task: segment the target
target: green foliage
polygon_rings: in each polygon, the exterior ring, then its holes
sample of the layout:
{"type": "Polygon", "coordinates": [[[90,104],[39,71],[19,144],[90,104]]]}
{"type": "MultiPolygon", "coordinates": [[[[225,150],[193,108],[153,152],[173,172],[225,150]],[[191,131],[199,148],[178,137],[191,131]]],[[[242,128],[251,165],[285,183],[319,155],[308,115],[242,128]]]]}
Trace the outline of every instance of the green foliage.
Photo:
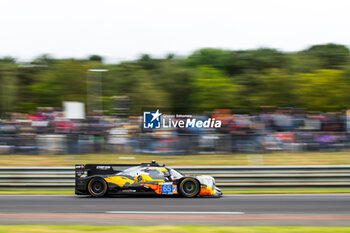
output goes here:
{"type": "Polygon", "coordinates": [[[142,66],[134,63],[123,63],[117,66],[111,66],[105,77],[103,84],[103,94],[109,96],[129,96],[131,103],[131,113],[135,114],[139,114],[141,112],[141,108],[146,107],[168,107],[169,99],[169,94],[162,88],[159,85],[156,81],[156,76],[153,72],[146,69],[142,69],[142,66]]]}
{"type": "Polygon", "coordinates": [[[285,54],[282,53],[274,49],[262,48],[261,49],[253,50],[236,51],[231,54],[230,62],[227,68],[228,73],[232,75],[246,73],[260,73],[267,69],[274,68],[282,68],[286,66],[287,60],[285,54]]]}
{"type": "Polygon", "coordinates": [[[188,65],[193,67],[196,66],[211,66],[220,69],[225,69],[229,65],[229,61],[231,53],[232,52],[224,50],[218,49],[209,48],[206,48],[196,51],[186,59],[185,59],[184,63],[188,65]]]}
{"type": "Polygon", "coordinates": [[[263,74],[256,77],[257,80],[259,80],[259,88],[257,88],[257,92],[254,96],[256,97],[254,106],[265,106],[269,105],[278,106],[287,106],[296,107],[298,103],[298,97],[296,94],[296,80],[294,76],[286,73],[286,72],[280,69],[272,69],[267,71],[263,74]]]}
{"type": "Polygon", "coordinates": [[[298,75],[298,87],[296,93],[299,97],[301,102],[306,108],[311,110],[334,111],[338,111],[349,107],[350,99],[349,91],[350,85],[349,81],[346,78],[343,71],[337,70],[328,70],[317,70],[313,73],[306,73],[298,75]]]}
{"type": "Polygon", "coordinates": [[[194,88],[192,84],[192,80],[195,74],[195,71],[191,69],[185,67],[181,67],[176,61],[165,61],[160,63],[158,68],[155,71],[155,80],[162,89],[167,93],[169,98],[168,107],[172,109],[173,112],[182,113],[190,113],[193,105],[191,101],[191,94],[194,88]]]}
{"type": "Polygon", "coordinates": [[[13,58],[7,57],[0,59],[0,104],[1,116],[7,111],[30,112],[40,106],[49,106],[60,107],[63,101],[75,101],[86,102],[88,86],[94,88],[98,91],[100,83],[102,88],[102,97],[95,93],[93,99],[101,99],[104,110],[111,111],[114,105],[113,96],[128,96],[130,100],[130,114],[139,114],[143,107],[161,108],[165,107],[174,112],[183,113],[224,108],[249,112],[256,111],[261,105],[268,105],[304,108],[310,110],[338,111],[349,107],[350,99],[349,89],[350,85],[349,49],[343,45],[327,44],[312,46],[306,50],[298,52],[286,53],[273,49],[265,48],[235,51],[211,48],[200,49],[184,59],[172,54],[167,55],[164,59],[154,58],[146,54],[141,56],[138,60],[113,64],[104,64],[102,56],[94,55],[84,60],[65,59],[59,60],[46,55],[40,56],[27,65],[18,65],[13,58]],[[89,76],[88,69],[108,69],[104,72],[94,82],[87,81],[89,76]]]}
{"type": "Polygon", "coordinates": [[[19,90],[18,85],[18,81],[16,73],[15,64],[8,60],[1,63],[0,64],[0,103],[1,115],[4,116],[4,113],[7,112],[16,111],[17,109],[16,103],[18,98],[18,92],[19,90]]]}
{"type": "Polygon", "coordinates": [[[255,50],[248,50],[232,51],[217,49],[205,48],[207,49],[202,49],[195,52],[190,56],[184,60],[184,64],[194,67],[197,66],[209,66],[226,71],[230,75],[234,75],[246,73],[259,72],[263,71],[264,69],[275,68],[281,68],[285,66],[287,61],[285,54],[282,53],[274,49],[263,48],[255,50]]]}
{"type": "Polygon", "coordinates": [[[143,107],[161,108],[168,107],[167,105],[169,101],[168,95],[165,91],[160,88],[153,82],[152,77],[149,72],[142,70],[133,74],[135,81],[130,87],[130,91],[126,94],[130,97],[132,105],[131,108],[131,112],[135,114],[140,114],[143,107]]]}
{"type": "Polygon", "coordinates": [[[93,55],[89,56],[89,60],[88,58],[89,61],[99,62],[103,62],[103,57],[98,55],[93,55]]]}
{"type": "Polygon", "coordinates": [[[349,50],[346,46],[342,45],[340,45],[329,43],[331,44],[319,45],[315,45],[304,51],[302,53],[312,58],[317,58],[320,62],[320,67],[318,68],[329,69],[335,69],[340,67],[346,64],[349,60],[349,50]]]}
{"type": "Polygon", "coordinates": [[[238,84],[233,83],[223,72],[217,69],[210,67],[206,66],[202,66],[197,68],[197,72],[196,76],[193,80],[193,84],[192,84],[194,88],[191,94],[193,102],[193,109],[204,110],[212,110],[216,108],[224,109],[227,108],[231,108],[234,106],[237,92],[239,88],[238,84]]]}
{"type": "Polygon", "coordinates": [[[36,82],[29,87],[29,89],[32,94],[34,98],[34,102],[39,106],[61,106],[61,101],[76,101],[85,102],[86,98],[86,82],[88,65],[77,61],[71,60],[64,60],[58,62],[50,67],[50,68],[40,73],[36,78],[36,82]]]}
{"type": "Polygon", "coordinates": [[[286,55],[286,57],[288,61],[288,65],[286,68],[289,72],[294,74],[297,73],[307,73],[320,68],[321,67],[320,60],[316,57],[307,56],[303,53],[302,52],[299,52],[295,53],[290,53],[286,55]]]}

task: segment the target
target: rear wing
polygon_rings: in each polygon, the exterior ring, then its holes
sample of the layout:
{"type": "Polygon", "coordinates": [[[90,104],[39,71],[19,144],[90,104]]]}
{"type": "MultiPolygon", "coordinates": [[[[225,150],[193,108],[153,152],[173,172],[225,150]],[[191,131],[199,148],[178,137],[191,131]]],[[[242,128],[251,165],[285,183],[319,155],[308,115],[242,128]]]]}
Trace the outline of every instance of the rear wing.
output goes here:
{"type": "Polygon", "coordinates": [[[135,166],[139,166],[141,164],[88,164],[84,165],[75,165],[75,175],[77,179],[83,175],[89,176],[96,175],[106,175],[115,174],[123,171],[128,168],[135,166]]]}
{"type": "Polygon", "coordinates": [[[136,166],[164,166],[164,165],[156,163],[157,162],[153,161],[151,163],[131,164],[93,164],[79,165],[75,165],[75,177],[78,178],[84,175],[86,176],[99,175],[106,175],[115,174],[123,171],[127,169],[128,168],[136,166]]]}

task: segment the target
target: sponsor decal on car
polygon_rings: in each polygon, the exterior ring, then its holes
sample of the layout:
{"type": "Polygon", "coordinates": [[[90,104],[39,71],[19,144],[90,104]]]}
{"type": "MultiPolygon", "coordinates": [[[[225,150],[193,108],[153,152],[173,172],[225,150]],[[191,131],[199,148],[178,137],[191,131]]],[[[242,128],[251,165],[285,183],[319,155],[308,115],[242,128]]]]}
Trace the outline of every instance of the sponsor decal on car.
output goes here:
{"type": "Polygon", "coordinates": [[[126,189],[122,190],[122,192],[136,192],[136,190],[130,189],[126,189]]]}
{"type": "Polygon", "coordinates": [[[110,166],[96,166],[96,169],[104,170],[108,170],[112,167],[110,166]]]}
{"type": "Polygon", "coordinates": [[[162,194],[172,194],[173,192],[173,186],[171,182],[167,183],[162,183],[162,185],[161,190],[162,194]]]}

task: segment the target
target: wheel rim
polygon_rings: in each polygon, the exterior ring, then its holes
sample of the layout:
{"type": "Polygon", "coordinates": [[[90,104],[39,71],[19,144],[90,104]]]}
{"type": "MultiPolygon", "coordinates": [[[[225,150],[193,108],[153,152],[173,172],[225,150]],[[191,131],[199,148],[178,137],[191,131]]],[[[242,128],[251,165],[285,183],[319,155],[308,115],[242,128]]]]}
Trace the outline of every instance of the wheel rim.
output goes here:
{"type": "Polygon", "coordinates": [[[103,193],[104,189],[104,186],[101,181],[96,181],[92,183],[91,187],[91,191],[95,194],[99,194],[103,193]]]}
{"type": "Polygon", "coordinates": [[[195,194],[198,190],[196,183],[192,181],[186,181],[183,185],[183,190],[186,195],[191,195],[195,194]]]}

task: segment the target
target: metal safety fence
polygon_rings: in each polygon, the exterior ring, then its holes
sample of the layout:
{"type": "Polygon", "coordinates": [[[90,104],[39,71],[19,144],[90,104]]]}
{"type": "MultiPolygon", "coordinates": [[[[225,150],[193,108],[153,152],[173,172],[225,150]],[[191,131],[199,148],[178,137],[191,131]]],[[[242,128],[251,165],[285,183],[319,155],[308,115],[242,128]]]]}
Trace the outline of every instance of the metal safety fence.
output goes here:
{"type": "MultiPolygon", "coordinates": [[[[223,189],[254,189],[271,188],[275,189],[296,188],[350,188],[350,165],[344,165],[340,166],[228,166],[206,167],[172,167],[186,175],[210,175],[215,178],[217,186],[223,189]]],[[[74,188],[74,167],[0,167],[0,190],[27,189],[25,190],[38,189],[69,190],[74,188]]]]}

